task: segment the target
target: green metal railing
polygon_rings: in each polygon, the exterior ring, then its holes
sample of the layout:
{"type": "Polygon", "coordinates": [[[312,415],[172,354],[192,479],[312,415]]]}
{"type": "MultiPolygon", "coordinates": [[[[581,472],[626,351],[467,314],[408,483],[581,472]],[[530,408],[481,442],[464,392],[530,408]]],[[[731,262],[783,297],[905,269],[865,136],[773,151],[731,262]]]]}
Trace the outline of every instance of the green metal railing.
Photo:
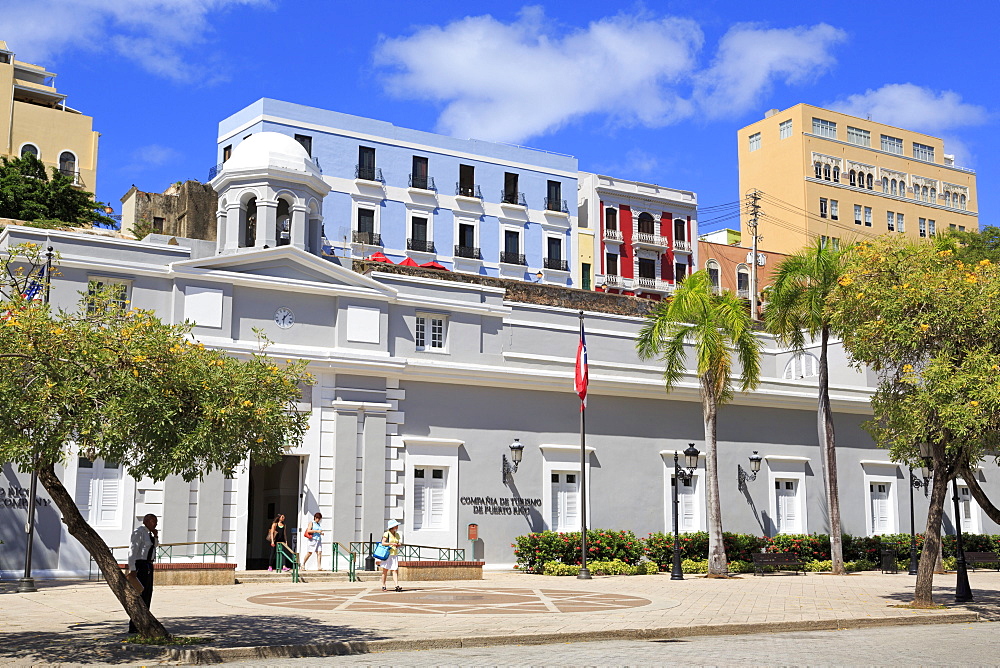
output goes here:
{"type": "Polygon", "coordinates": [[[357,579],[355,554],[339,542],[332,542],[333,551],[332,558],[332,572],[339,572],[340,562],[343,559],[346,563],[349,581],[354,583],[357,579]]]}
{"type": "Polygon", "coordinates": [[[286,561],[290,564],[290,568],[292,573],[292,583],[299,583],[299,564],[297,554],[293,553],[284,543],[277,543],[276,570],[280,573],[284,567],[286,561]]]}
{"type": "MultiPolygon", "coordinates": [[[[412,560],[465,561],[465,548],[448,548],[408,544],[404,544],[397,547],[399,560],[412,560]]],[[[360,561],[373,554],[374,547],[379,545],[381,541],[360,541],[349,543],[351,555],[356,555],[355,562],[360,561]]]]}
{"type": "MultiPolygon", "coordinates": [[[[156,561],[162,563],[171,563],[176,559],[192,559],[198,557],[205,559],[211,557],[214,564],[221,558],[224,563],[229,561],[229,549],[230,543],[218,541],[204,541],[202,542],[162,543],[157,545],[156,561]],[[200,550],[195,546],[201,546],[200,550]]],[[[118,563],[127,563],[130,546],[113,546],[109,548],[118,563]]],[[[100,570],[97,566],[92,557],[89,563],[88,580],[100,579],[100,570]]]]}

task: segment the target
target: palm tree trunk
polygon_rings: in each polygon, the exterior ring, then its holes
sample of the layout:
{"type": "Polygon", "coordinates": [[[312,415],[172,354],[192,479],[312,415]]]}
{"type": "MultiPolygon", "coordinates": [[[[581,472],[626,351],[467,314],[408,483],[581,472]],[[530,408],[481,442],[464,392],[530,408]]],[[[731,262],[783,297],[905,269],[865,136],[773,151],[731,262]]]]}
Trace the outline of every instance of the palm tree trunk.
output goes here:
{"type": "Polygon", "coordinates": [[[941,525],[949,478],[948,471],[944,461],[944,448],[939,445],[934,445],[934,472],[923,547],[918,567],[913,605],[917,607],[933,607],[933,578],[942,544],[941,539],[941,525]]]}
{"type": "Polygon", "coordinates": [[[829,327],[823,327],[821,334],[821,352],[819,369],[818,432],[823,464],[826,497],[829,519],[832,575],[846,575],[843,558],[842,529],[839,501],[839,490],[834,426],[829,396],[829,380],[828,357],[829,327]]]}
{"type": "Polygon", "coordinates": [[[728,568],[723,539],[721,508],[718,477],[717,450],[717,403],[709,374],[702,376],[702,396],[705,436],[706,458],[706,496],[708,512],[708,578],[728,577],[728,568]]]}
{"type": "Polygon", "coordinates": [[[149,638],[169,638],[170,636],[163,625],[151,614],[145,603],[128,583],[124,574],[106,543],[81,515],[75,502],[56,474],[52,463],[39,468],[38,477],[44,487],[59,509],[67,529],[87,550],[101,570],[112,591],[137,628],[140,635],[149,638]]]}

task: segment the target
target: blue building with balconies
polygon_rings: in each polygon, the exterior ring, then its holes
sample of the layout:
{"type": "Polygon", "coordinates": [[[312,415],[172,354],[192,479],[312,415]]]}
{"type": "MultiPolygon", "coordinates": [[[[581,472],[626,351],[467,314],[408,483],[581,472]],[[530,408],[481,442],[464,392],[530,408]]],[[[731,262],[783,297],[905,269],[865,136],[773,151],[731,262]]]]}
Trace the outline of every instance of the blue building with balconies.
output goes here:
{"type": "MultiPolygon", "coordinates": [[[[279,133],[292,138],[301,146],[330,192],[317,191],[322,210],[309,210],[309,225],[321,229],[324,247],[339,257],[367,258],[382,252],[390,261],[419,264],[437,263],[449,270],[553,284],[579,286],[572,231],[577,219],[577,159],[571,156],[506,144],[455,138],[396,126],[387,122],[265,98],[242,109],[220,123],[218,137],[219,173],[241,142],[260,132],[279,133]]],[[[257,235],[257,243],[241,232],[238,244],[259,246],[267,239],[279,245],[291,236],[287,231],[294,218],[287,204],[267,196],[239,202],[243,219],[250,221],[253,233],[258,205],[276,212],[276,230],[257,235]]]]}

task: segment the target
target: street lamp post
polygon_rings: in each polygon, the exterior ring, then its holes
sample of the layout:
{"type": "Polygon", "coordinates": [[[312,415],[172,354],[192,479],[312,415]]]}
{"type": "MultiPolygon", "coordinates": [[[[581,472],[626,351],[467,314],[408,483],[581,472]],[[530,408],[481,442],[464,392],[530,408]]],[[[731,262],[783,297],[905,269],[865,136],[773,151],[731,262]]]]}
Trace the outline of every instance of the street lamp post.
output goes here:
{"type": "Polygon", "coordinates": [[[968,576],[961,525],[961,519],[960,502],[957,482],[957,478],[953,478],[953,500],[955,512],[955,519],[957,558],[957,576],[955,600],[958,603],[970,602],[974,599],[968,576]]]}
{"type": "Polygon", "coordinates": [[[684,452],[685,462],[687,469],[680,466],[678,454],[675,450],[674,458],[673,507],[674,539],[673,544],[673,560],[671,580],[684,580],[681,564],[678,509],[679,499],[679,492],[678,488],[681,482],[687,482],[691,480],[698,463],[699,450],[695,448],[694,443],[690,443],[688,447],[684,452]]]}
{"type": "MultiPolygon", "coordinates": [[[[35,517],[35,498],[37,490],[38,474],[38,457],[36,451],[33,461],[33,468],[30,480],[27,513],[27,520],[25,525],[26,543],[24,570],[24,576],[18,582],[18,593],[31,593],[37,591],[32,574],[32,564],[35,517]]],[[[42,300],[45,305],[49,303],[50,280],[54,255],[52,246],[48,246],[46,254],[46,261],[43,273],[42,300]]]]}
{"type": "MultiPolygon", "coordinates": [[[[926,488],[929,479],[928,475],[919,480],[913,473],[912,465],[909,467],[910,487],[910,532],[911,536],[910,547],[910,554],[909,575],[916,575],[918,568],[918,561],[915,532],[914,488],[926,488]]],[[[926,469],[924,469],[925,474],[930,472],[926,469]]]]}

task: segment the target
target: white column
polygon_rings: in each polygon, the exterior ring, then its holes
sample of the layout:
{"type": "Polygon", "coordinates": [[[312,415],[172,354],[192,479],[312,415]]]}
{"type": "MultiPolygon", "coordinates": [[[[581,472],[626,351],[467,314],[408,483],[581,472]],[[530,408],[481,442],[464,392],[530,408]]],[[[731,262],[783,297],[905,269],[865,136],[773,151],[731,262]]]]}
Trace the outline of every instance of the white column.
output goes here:
{"type": "Polygon", "coordinates": [[[222,253],[232,253],[237,251],[239,247],[242,221],[245,216],[245,211],[238,200],[236,201],[228,202],[225,217],[225,232],[219,240],[219,247],[222,253]]]}
{"type": "Polygon", "coordinates": [[[272,248],[276,247],[277,204],[277,200],[257,200],[257,222],[256,239],[253,245],[256,249],[265,247],[272,248]]]}
{"type": "Polygon", "coordinates": [[[309,226],[308,239],[308,245],[307,250],[316,255],[321,255],[322,251],[323,226],[322,225],[323,219],[322,215],[314,214],[309,217],[308,226],[309,226]]]}
{"type": "Polygon", "coordinates": [[[297,204],[292,206],[291,211],[291,245],[299,249],[308,250],[306,246],[307,236],[307,206],[297,204]]]}
{"type": "Polygon", "coordinates": [[[217,219],[217,244],[216,253],[219,254],[224,253],[227,236],[227,209],[219,208],[216,213],[217,219]]]}

